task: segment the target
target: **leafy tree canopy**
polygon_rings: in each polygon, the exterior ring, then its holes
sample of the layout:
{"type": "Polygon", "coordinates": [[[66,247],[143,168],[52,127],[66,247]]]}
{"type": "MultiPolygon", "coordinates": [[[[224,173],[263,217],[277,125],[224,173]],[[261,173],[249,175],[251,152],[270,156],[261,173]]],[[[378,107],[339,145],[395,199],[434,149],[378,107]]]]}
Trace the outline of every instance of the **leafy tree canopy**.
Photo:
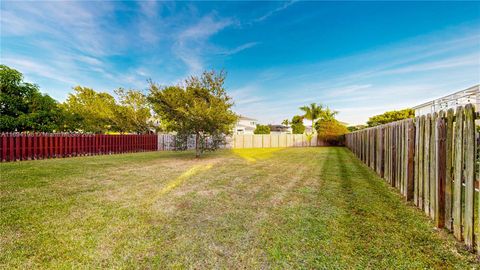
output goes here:
{"type": "Polygon", "coordinates": [[[76,86],[73,93],[69,95],[63,106],[68,114],[68,119],[67,124],[71,130],[79,130],[87,132],[104,133],[109,131],[124,132],[133,132],[140,133],[147,132],[152,128],[150,107],[146,95],[139,91],[131,89],[127,90],[120,88],[114,91],[116,95],[117,99],[108,93],[98,92],[93,89],[86,87],[76,86]]]}
{"type": "Polygon", "coordinates": [[[225,75],[223,71],[219,73],[212,71],[205,72],[199,77],[194,75],[185,80],[184,85],[161,87],[152,82],[150,85],[150,93],[148,99],[151,103],[154,111],[165,121],[167,130],[176,132],[180,134],[190,134],[195,135],[196,143],[196,154],[197,158],[204,150],[214,150],[217,146],[210,147],[206,142],[208,138],[217,137],[222,134],[230,134],[234,125],[238,119],[237,115],[232,111],[233,101],[227,94],[224,87],[225,75]]]}
{"type": "Polygon", "coordinates": [[[303,134],[305,131],[305,127],[303,123],[303,117],[298,115],[297,115],[293,117],[291,123],[292,133],[295,134],[303,134]]]}
{"type": "Polygon", "coordinates": [[[270,127],[267,125],[263,125],[257,124],[256,127],[255,131],[254,129],[254,134],[270,134],[270,127]]]}
{"type": "Polygon", "coordinates": [[[20,72],[5,65],[0,65],[0,131],[38,131],[49,132],[63,130],[64,126],[65,116],[63,111],[55,100],[49,96],[41,93],[37,85],[29,83],[23,81],[23,76],[20,72]]]}
{"type": "Polygon", "coordinates": [[[114,91],[118,98],[119,103],[117,107],[116,106],[114,121],[118,129],[122,131],[128,131],[140,133],[147,132],[152,128],[153,124],[151,121],[152,116],[151,109],[146,96],[142,92],[135,90],[127,90],[120,88],[114,91]]]}
{"type": "Polygon", "coordinates": [[[382,114],[371,117],[369,119],[366,124],[370,127],[376,126],[384,124],[401,120],[415,117],[415,114],[413,109],[403,109],[405,110],[393,111],[388,111],[382,114]]]}
{"type": "Polygon", "coordinates": [[[103,133],[109,131],[119,131],[115,124],[115,119],[116,105],[114,97],[107,93],[97,92],[93,89],[85,87],[78,86],[73,88],[74,92],[70,94],[64,104],[65,109],[70,115],[78,120],[78,126],[74,127],[86,132],[103,133]]]}

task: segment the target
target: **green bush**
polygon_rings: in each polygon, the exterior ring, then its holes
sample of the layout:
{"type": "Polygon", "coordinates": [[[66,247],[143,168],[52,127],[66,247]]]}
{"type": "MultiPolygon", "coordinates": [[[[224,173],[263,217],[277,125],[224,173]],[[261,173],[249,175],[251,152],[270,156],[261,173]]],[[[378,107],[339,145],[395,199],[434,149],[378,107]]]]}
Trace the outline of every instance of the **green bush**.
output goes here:
{"type": "Polygon", "coordinates": [[[303,117],[297,115],[293,117],[291,123],[292,133],[295,134],[303,134],[305,131],[305,127],[303,123],[303,117]]]}
{"type": "Polygon", "coordinates": [[[258,124],[257,123],[256,128],[254,131],[254,134],[270,134],[270,127],[266,125],[262,125],[258,124]]]}
{"type": "Polygon", "coordinates": [[[323,141],[330,145],[344,145],[345,136],[344,135],[349,132],[346,126],[342,124],[338,121],[334,119],[330,120],[320,120],[315,123],[315,128],[318,134],[318,138],[323,141]]]}

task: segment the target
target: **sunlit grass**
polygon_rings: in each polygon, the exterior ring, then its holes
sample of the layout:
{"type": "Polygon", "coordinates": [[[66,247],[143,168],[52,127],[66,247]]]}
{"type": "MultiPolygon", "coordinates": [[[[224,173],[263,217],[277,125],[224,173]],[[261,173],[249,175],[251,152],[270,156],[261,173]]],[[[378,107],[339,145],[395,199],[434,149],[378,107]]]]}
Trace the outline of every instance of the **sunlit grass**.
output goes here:
{"type": "Polygon", "coordinates": [[[150,205],[156,201],[163,195],[169,192],[183,183],[193,176],[201,172],[207,171],[207,170],[211,169],[213,165],[211,164],[207,164],[205,165],[195,165],[193,166],[189,169],[173,180],[167,183],[166,186],[159,190],[157,194],[156,195],[152,197],[152,199],[146,206],[150,205]]]}
{"type": "Polygon", "coordinates": [[[422,212],[405,203],[401,197],[344,148],[291,148],[287,149],[243,149],[210,153],[197,160],[192,152],[163,152],[74,158],[0,164],[0,269],[24,268],[67,269],[113,268],[120,269],[143,268],[246,269],[257,268],[292,269],[332,269],[451,268],[468,269],[477,265],[472,254],[464,251],[451,235],[433,230],[433,225],[422,212]]]}
{"type": "Polygon", "coordinates": [[[263,160],[273,158],[276,153],[276,152],[280,151],[286,148],[251,148],[249,149],[233,149],[232,152],[236,155],[250,162],[255,162],[258,160],[263,160]]]}

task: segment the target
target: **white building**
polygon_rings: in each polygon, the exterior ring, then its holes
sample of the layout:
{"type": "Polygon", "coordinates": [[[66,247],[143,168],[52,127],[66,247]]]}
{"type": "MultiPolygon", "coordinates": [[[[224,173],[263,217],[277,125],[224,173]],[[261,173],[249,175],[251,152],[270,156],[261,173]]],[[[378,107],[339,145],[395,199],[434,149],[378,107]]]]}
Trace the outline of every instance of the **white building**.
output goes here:
{"type": "Polygon", "coordinates": [[[256,119],[250,118],[244,116],[240,116],[238,121],[234,128],[234,134],[253,134],[254,131],[258,122],[256,119]]]}
{"type": "Polygon", "coordinates": [[[475,105],[476,111],[480,111],[480,85],[476,85],[467,89],[459,91],[449,95],[427,102],[411,108],[415,110],[415,116],[419,116],[441,111],[442,110],[447,110],[451,108],[455,108],[458,106],[462,106],[471,103],[475,105]]]}

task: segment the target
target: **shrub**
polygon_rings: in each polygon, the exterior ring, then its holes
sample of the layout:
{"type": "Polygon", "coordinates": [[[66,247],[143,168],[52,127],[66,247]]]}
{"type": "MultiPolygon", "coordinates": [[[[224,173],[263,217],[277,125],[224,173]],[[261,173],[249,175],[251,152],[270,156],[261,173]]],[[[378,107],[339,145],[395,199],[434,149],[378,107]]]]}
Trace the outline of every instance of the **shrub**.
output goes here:
{"type": "Polygon", "coordinates": [[[318,133],[318,138],[323,141],[330,145],[342,145],[344,142],[344,135],[349,132],[346,126],[342,124],[338,121],[334,119],[329,120],[320,120],[315,123],[315,128],[318,133]]]}
{"type": "Polygon", "coordinates": [[[303,117],[297,115],[293,117],[291,123],[292,133],[295,134],[303,134],[305,131],[305,127],[303,123],[303,117]]]}
{"type": "Polygon", "coordinates": [[[254,131],[254,134],[270,134],[270,127],[266,125],[262,125],[258,124],[257,123],[256,128],[254,131]]]}

